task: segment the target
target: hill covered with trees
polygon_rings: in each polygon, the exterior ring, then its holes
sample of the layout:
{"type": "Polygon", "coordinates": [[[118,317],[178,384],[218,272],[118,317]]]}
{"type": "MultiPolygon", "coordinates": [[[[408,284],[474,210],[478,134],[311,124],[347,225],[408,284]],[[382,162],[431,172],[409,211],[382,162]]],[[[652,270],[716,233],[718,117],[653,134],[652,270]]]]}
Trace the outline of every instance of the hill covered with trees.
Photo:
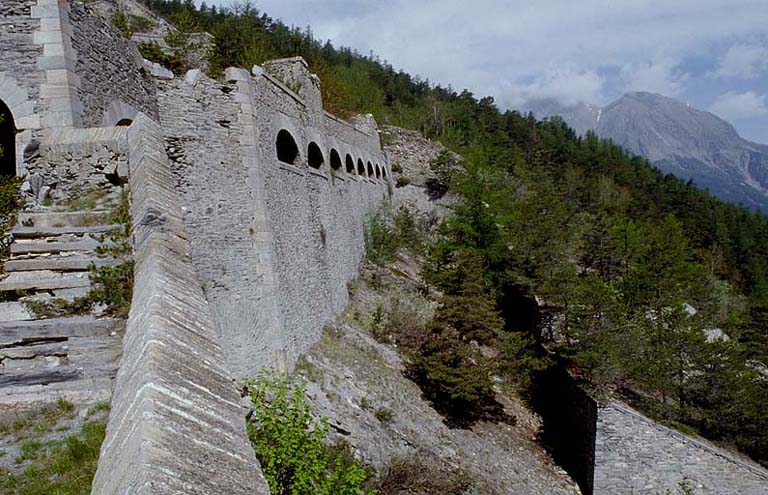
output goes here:
{"type": "Polygon", "coordinates": [[[452,216],[441,227],[427,257],[426,273],[448,299],[429,327],[432,336],[413,373],[437,400],[474,400],[490,393],[489,372],[467,372],[467,366],[493,366],[485,361],[467,358],[471,341],[496,347],[506,357],[491,371],[522,376],[544,366],[538,343],[542,343],[596,394],[622,393],[659,419],[693,428],[712,439],[731,444],[768,466],[768,422],[764,402],[768,394],[768,272],[768,218],[721,201],[672,175],[665,175],[645,161],[590,133],[580,139],[562,120],[537,121],[533,116],[499,109],[491,98],[439,86],[400,71],[378,58],[314,39],[311,31],[289,27],[246,4],[229,9],[192,5],[191,1],[144,0],[147,5],[176,24],[182,33],[203,30],[213,35],[209,72],[216,77],[228,66],[250,67],[267,59],[301,55],[321,78],[325,108],[344,118],[354,113],[372,113],[379,122],[418,130],[464,157],[461,169],[436,161],[442,185],[462,197],[452,216]],[[515,302],[536,295],[558,316],[553,330],[531,324],[515,302]],[[439,393],[447,383],[460,392],[458,398],[439,393]],[[731,337],[718,339],[719,330],[731,337]]]}

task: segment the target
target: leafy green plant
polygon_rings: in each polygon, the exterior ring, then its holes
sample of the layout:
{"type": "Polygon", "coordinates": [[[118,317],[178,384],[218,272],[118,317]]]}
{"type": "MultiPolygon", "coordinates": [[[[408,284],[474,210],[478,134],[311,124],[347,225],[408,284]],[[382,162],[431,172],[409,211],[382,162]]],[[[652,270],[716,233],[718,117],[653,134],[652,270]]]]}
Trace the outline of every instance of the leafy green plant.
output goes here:
{"type": "Polygon", "coordinates": [[[129,23],[128,17],[123,10],[118,8],[115,11],[112,16],[112,21],[114,26],[122,33],[124,37],[128,39],[132,36],[132,32],[129,23]]]}
{"type": "Polygon", "coordinates": [[[395,184],[396,188],[400,188],[410,184],[412,182],[411,181],[408,177],[401,175],[396,178],[396,182],[395,184]]]}
{"type": "Polygon", "coordinates": [[[365,237],[367,256],[370,261],[376,264],[383,264],[392,261],[396,257],[399,244],[397,237],[380,215],[374,215],[369,221],[365,233],[365,237]]]}
{"type": "Polygon", "coordinates": [[[291,384],[286,376],[280,375],[264,375],[259,378],[245,381],[253,407],[247,426],[249,437],[273,495],[359,495],[363,493],[374,494],[366,488],[370,475],[369,471],[343,449],[326,447],[325,442],[329,428],[327,420],[316,421],[313,417],[303,386],[291,384]]]}

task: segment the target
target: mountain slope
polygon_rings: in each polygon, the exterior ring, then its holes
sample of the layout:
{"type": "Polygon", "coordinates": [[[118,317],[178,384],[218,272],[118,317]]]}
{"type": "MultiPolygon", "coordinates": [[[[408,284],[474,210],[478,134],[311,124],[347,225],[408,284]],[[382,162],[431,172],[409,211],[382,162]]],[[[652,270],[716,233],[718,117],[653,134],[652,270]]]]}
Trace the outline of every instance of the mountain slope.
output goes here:
{"type": "Polygon", "coordinates": [[[580,134],[591,128],[602,138],[610,139],[627,150],[648,159],[664,172],[671,173],[685,180],[692,179],[699,187],[708,189],[719,198],[753,209],[768,211],[768,147],[742,139],[730,124],[710,113],[702,111],[671,98],[652,93],[637,92],[627,94],[598,112],[587,112],[588,106],[584,105],[561,107],[550,105],[542,112],[536,112],[536,104],[530,107],[538,117],[560,115],[580,134]],[[593,122],[587,122],[586,118],[590,114],[595,115],[593,122]]]}

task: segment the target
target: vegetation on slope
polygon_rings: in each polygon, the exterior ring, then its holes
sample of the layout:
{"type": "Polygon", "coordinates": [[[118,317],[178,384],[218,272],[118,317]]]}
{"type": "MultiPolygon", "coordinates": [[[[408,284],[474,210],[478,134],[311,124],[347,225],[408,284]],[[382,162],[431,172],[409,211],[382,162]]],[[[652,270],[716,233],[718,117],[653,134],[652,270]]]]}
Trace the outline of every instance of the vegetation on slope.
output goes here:
{"type": "Polygon", "coordinates": [[[445,321],[435,323],[436,350],[424,348],[425,358],[444,355],[425,365],[440,372],[420,374],[439,397],[466,399],[462,386],[451,385],[450,371],[474,379],[482,375],[462,372],[464,366],[478,367],[478,360],[464,357],[464,349],[451,348],[484,340],[495,347],[508,340],[514,360],[510,369],[527,373],[539,365],[531,341],[544,342],[597,393],[614,390],[627,391],[649,411],[671,422],[686,423],[712,438],[732,443],[764,464],[768,463],[768,425],[762,402],[768,394],[765,365],[768,361],[768,218],[718,200],[693,185],[658,171],[645,161],[590,133],[581,139],[558,118],[539,123],[530,115],[498,110],[492,98],[478,98],[466,91],[458,92],[410,76],[375,58],[313,39],[311,31],[290,28],[245,4],[228,10],[173,1],[145,0],[148,5],[172,19],[184,14],[215,37],[209,63],[214,74],[230,65],[246,67],[270,58],[302,55],[322,78],[325,108],[342,116],[355,112],[372,112],[379,122],[417,129],[464,156],[464,172],[453,174],[447,186],[463,198],[443,228],[430,256],[431,281],[442,290],[468,259],[480,280],[456,289],[458,297],[488,299],[505,319],[502,331],[490,323],[494,337],[474,335],[476,322],[454,321],[455,316],[477,317],[474,312],[444,315],[445,321]],[[521,309],[520,300],[537,295],[557,316],[558,323],[546,332],[521,309]],[[704,338],[716,327],[731,335],[731,341],[704,338]]]}
{"type": "Polygon", "coordinates": [[[11,471],[0,468],[0,492],[9,495],[86,495],[90,493],[92,481],[95,474],[100,447],[105,434],[107,403],[98,403],[88,410],[86,420],[77,432],[63,437],[56,434],[69,428],[65,421],[71,421],[76,417],[75,405],[61,398],[55,403],[18,417],[0,422],[0,439],[11,438],[16,442],[20,441],[20,454],[13,461],[19,468],[11,471]]]}

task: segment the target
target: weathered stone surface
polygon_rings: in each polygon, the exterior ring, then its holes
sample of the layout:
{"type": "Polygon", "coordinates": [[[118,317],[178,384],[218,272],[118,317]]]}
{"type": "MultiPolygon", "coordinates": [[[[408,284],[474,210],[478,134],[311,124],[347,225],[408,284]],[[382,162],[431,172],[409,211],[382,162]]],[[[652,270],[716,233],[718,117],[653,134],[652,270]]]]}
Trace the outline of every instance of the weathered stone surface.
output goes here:
{"type": "Polygon", "coordinates": [[[111,258],[100,258],[93,256],[79,255],[61,257],[47,256],[36,257],[25,259],[15,258],[6,262],[5,269],[8,272],[49,270],[50,271],[87,271],[91,265],[96,267],[109,266],[114,266],[124,262],[124,260],[111,258]]]}
{"type": "Polygon", "coordinates": [[[31,227],[19,226],[15,227],[11,230],[11,234],[18,239],[29,239],[59,236],[69,234],[99,234],[117,230],[121,227],[118,225],[95,225],[97,226],[77,227],[31,227]]]}
{"type": "Polygon", "coordinates": [[[33,319],[33,316],[27,307],[22,302],[4,302],[0,304],[0,322],[14,321],[29,320],[33,319]]]}
{"type": "Polygon", "coordinates": [[[0,291],[48,290],[81,287],[90,287],[90,281],[88,273],[70,273],[64,274],[43,270],[30,272],[15,272],[10,274],[0,282],[0,291]]]}
{"type": "Polygon", "coordinates": [[[0,322],[0,349],[34,342],[74,337],[90,337],[110,335],[121,330],[123,322],[112,318],[95,318],[88,316],[76,316],[72,317],[43,319],[28,321],[14,321],[0,322]]]}
{"type": "Polygon", "coordinates": [[[595,495],[635,494],[640,495],[654,495],[677,492],[679,483],[686,479],[690,481],[696,495],[722,495],[726,494],[761,495],[768,493],[768,470],[747,459],[717,447],[703,439],[690,437],[660,425],[627,406],[620,403],[611,403],[599,411],[597,428],[594,491],[595,495]]]}
{"type": "Polygon", "coordinates": [[[18,242],[11,245],[11,254],[38,253],[58,253],[68,251],[94,251],[99,245],[98,240],[91,238],[85,238],[85,239],[67,242],[45,242],[44,240],[38,241],[30,241],[18,242]]]}
{"type": "MultiPolygon", "coordinates": [[[[113,25],[93,13],[88,5],[78,2],[72,2],[70,16],[72,28],[72,45],[77,54],[77,59],[74,70],[82,79],[78,94],[83,106],[83,124],[87,127],[96,127],[102,125],[104,115],[114,100],[121,101],[138,111],[143,112],[154,118],[158,115],[154,81],[146,70],[135,46],[126,39],[122,35],[113,25]]],[[[106,125],[114,125],[124,116],[116,116],[115,120],[106,125]]],[[[132,114],[123,117],[133,118],[132,114]]]]}
{"type": "Polygon", "coordinates": [[[40,227],[60,227],[64,226],[71,227],[75,227],[87,225],[91,225],[95,223],[107,223],[112,212],[108,211],[80,211],[76,212],[20,212],[18,215],[18,223],[23,226],[40,227]]]}
{"type": "Polygon", "coordinates": [[[267,488],[245,433],[244,410],[239,406],[237,389],[224,366],[224,354],[218,344],[208,306],[192,267],[188,237],[180,216],[180,209],[166,157],[160,127],[143,114],[131,126],[129,135],[130,159],[131,208],[135,245],[135,281],[132,305],[110,418],[92,491],[93,495],[132,494],[267,494],[267,488]]]}

